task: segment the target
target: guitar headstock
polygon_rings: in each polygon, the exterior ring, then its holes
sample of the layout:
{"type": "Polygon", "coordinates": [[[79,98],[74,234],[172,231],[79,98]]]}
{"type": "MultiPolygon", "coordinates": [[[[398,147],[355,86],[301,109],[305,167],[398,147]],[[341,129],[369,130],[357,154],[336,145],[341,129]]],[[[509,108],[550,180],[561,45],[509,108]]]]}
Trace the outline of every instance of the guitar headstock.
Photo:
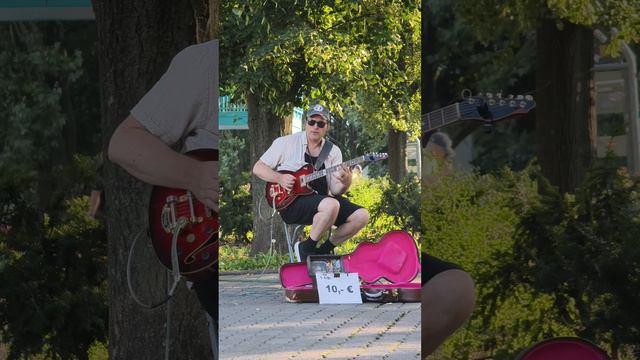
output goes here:
{"type": "Polygon", "coordinates": [[[503,97],[501,93],[494,94],[488,93],[471,96],[469,89],[463,92],[463,100],[458,102],[422,115],[422,135],[427,134],[437,129],[462,120],[472,120],[481,121],[486,125],[517,115],[523,115],[535,108],[536,104],[531,95],[510,95],[503,97]]]}
{"type": "Polygon", "coordinates": [[[501,93],[494,94],[489,93],[466,97],[459,103],[460,109],[460,120],[478,120],[488,122],[492,122],[506,119],[513,116],[526,114],[535,108],[536,104],[531,95],[510,95],[503,97],[501,93]]]}
{"type": "Polygon", "coordinates": [[[366,161],[370,161],[372,162],[386,159],[388,158],[388,154],[386,153],[379,153],[375,152],[377,153],[368,153],[364,155],[365,162],[366,161]]]}

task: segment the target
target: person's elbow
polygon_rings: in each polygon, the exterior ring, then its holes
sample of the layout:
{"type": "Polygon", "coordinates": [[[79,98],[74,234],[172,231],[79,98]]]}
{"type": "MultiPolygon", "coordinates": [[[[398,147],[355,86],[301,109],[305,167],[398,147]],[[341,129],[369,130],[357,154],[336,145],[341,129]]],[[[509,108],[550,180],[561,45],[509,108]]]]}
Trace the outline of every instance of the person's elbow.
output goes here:
{"type": "Polygon", "coordinates": [[[252,173],[256,176],[260,177],[261,171],[265,165],[264,164],[261,160],[258,160],[254,165],[252,171],[252,173]]]}
{"type": "Polygon", "coordinates": [[[129,116],[116,128],[110,139],[107,151],[107,158],[112,162],[121,165],[125,163],[132,152],[131,145],[139,141],[139,136],[136,137],[136,131],[142,126],[131,116],[129,116]]]}
{"type": "Polygon", "coordinates": [[[121,135],[118,128],[113,134],[110,139],[108,146],[107,154],[108,160],[114,163],[119,164],[121,161],[121,154],[122,152],[120,148],[121,140],[121,135]]]}

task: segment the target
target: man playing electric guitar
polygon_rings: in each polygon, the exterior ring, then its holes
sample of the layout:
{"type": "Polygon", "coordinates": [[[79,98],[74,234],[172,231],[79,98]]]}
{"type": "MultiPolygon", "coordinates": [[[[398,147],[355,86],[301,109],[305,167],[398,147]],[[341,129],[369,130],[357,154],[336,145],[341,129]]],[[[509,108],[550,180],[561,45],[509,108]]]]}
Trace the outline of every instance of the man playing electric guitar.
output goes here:
{"type": "MultiPolygon", "coordinates": [[[[218,41],[215,40],[187,47],[174,57],[167,71],[160,79],[134,107],[127,118],[116,129],[110,141],[108,153],[109,159],[140,180],[154,185],[188,190],[209,209],[218,212],[218,161],[200,161],[183,153],[193,151],[216,151],[218,145],[218,41]],[[176,152],[172,147],[181,150],[176,152]]],[[[201,272],[200,277],[192,284],[200,302],[214,324],[218,321],[218,292],[216,259],[211,258],[211,268],[201,272]]]]}
{"type": "MultiPolygon", "coordinates": [[[[369,215],[367,210],[358,205],[352,203],[342,195],[348,190],[352,180],[352,173],[350,167],[345,166],[309,184],[315,193],[298,197],[285,208],[279,211],[285,223],[312,225],[309,237],[304,241],[295,243],[295,250],[299,261],[306,261],[307,256],[317,254],[329,254],[333,248],[353,236],[368,223],[369,215]],[[329,230],[334,225],[338,226],[329,239],[317,248],[317,242],[325,231],[329,230]]],[[[310,107],[305,114],[305,131],[275,139],[271,146],[254,165],[253,173],[264,181],[276,183],[288,191],[292,191],[298,179],[294,175],[277,171],[296,171],[308,164],[314,165],[319,157],[324,146],[331,146],[324,138],[330,126],[330,112],[324,105],[317,104],[310,107]]],[[[342,164],[342,154],[339,148],[333,144],[323,164],[316,164],[316,170],[342,164]]]]}

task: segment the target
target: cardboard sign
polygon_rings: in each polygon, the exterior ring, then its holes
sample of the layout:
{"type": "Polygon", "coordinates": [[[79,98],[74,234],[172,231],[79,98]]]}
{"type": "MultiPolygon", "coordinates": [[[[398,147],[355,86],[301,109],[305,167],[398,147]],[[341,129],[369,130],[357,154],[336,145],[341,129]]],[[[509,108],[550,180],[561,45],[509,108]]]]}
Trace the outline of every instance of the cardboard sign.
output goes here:
{"type": "Polygon", "coordinates": [[[332,273],[316,272],[317,287],[319,296],[319,304],[362,304],[362,299],[360,289],[360,285],[358,273],[332,273]]]}

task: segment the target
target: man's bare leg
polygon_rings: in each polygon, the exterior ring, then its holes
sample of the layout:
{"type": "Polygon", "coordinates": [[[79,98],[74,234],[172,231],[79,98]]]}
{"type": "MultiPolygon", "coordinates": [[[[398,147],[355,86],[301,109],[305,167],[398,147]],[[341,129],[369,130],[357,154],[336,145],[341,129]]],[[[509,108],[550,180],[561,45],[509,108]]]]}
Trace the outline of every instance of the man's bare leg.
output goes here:
{"type": "Polygon", "coordinates": [[[338,245],[355,235],[364,227],[367,225],[369,218],[369,214],[367,210],[363,208],[360,208],[350,215],[347,219],[345,223],[338,227],[332,236],[330,240],[334,245],[338,245]]]}
{"type": "Polygon", "coordinates": [[[468,274],[461,270],[454,269],[445,271],[431,278],[422,288],[422,357],[424,358],[431,354],[451,335],[469,319],[475,304],[475,293],[474,282],[468,274]]]}
{"type": "Polygon", "coordinates": [[[336,220],[340,207],[339,202],[331,197],[326,197],[318,204],[318,212],[314,215],[311,230],[309,235],[311,239],[317,242],[325,231],[329,230],[336,220]]]}

